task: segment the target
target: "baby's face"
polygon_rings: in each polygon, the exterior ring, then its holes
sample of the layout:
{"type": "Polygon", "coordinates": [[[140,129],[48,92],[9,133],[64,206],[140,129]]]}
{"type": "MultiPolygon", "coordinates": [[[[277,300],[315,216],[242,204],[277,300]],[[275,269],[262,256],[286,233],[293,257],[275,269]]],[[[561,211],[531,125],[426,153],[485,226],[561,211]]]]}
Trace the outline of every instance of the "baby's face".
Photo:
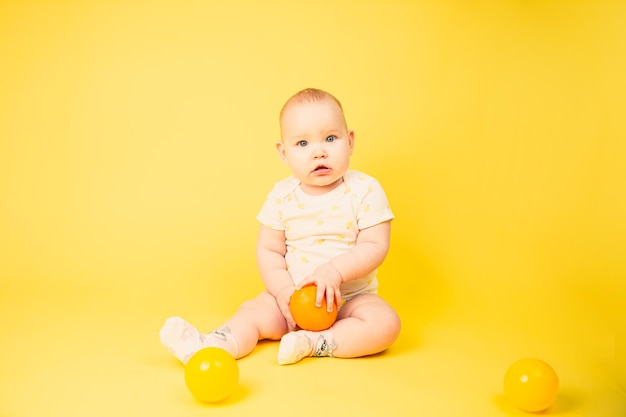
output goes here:
{"type": "Polygon", "coordinates": [[[337,187],[343,180],[343,176],[349,167],[349,160],[353,150],[354,140],[354,132],[347,129],[343,113],[340,107],[331,99],[315,102],[292,104],[284,113],[281,126],[282,141],[277,144],[278,151],[282,159],[290,168],[294,177],[300,181],[302,189],[308,194],[323,194],[337,187]]]}

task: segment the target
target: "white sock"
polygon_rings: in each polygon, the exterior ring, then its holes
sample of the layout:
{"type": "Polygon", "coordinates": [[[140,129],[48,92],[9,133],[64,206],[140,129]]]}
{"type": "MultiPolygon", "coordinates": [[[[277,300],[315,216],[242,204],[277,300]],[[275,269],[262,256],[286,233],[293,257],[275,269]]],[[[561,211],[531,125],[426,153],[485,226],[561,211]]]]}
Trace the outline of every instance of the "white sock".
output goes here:
{"type": "Polygon", "coordinates": [[[184,364],[199,350],[208,347],[217,347],[223,349],[236,358],[238,354],[238,346],[236,341],[230,333],[230,328],[225,328],[206,334],[201,333],[185,320],[179,317],[170,317],[166,321],[160,331],[160,339],[162,344],[178,359],[184,364]]]}
{"type": "Polygon", "coordinates": [[[331,357],[336,345],[333,339],[332,328],[321,332],[314,332],[301,330],[288,333],[282,337],[279,348],[278,357],[278,363],[281,365],[292,364],[297,362],[306,357],[314,356],[319,357],[331,357]]]}

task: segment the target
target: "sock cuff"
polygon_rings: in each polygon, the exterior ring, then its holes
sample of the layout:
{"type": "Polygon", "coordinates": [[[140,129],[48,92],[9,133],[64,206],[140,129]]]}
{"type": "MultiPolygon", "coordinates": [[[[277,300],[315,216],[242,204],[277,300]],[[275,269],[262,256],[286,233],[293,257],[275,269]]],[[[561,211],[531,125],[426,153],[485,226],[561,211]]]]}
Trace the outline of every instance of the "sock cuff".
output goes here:
{"type": "Polygon", "coordinates": [[[235,337],[233,336],[229,327],[225,327],[223,328],[217,329],[209,333],[224,343],[224,347],[228,347],[227,351],[237,359],[239,352],[239,346],[237,341],[235,337]]]}
{"type": "Polygon", "coordinates": [[[337,347],[337,346],[333,339],[324,337],[321,333],[315,343],[314,353],[313,351],[313,356],[318,357],[332,357],[332,353],[337,347]]]}

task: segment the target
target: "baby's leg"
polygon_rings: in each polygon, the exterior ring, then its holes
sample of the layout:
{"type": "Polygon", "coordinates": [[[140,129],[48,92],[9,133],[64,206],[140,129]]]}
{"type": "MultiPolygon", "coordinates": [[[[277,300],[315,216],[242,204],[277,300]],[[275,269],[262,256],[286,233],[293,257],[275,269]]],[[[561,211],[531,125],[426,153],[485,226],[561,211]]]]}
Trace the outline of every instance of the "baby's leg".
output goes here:
{"type": "Polygon", "coordinates": [[[281,336],[287,332],[287,324],[274,299],[269,293],[263,292],[254,299],[244,302],[233,316],[216,330],[207,334],[203,334],[180,317],[173,317],[168,319],[160,332],[161,341],[181,362],[186,363],[191,356],[200,349],[207,347],[218,347],[224,349],[237,359],[245,356],[253,350],[259,340],[266,339],[278,340],[281,336]]]}
{"type": "Polygon", "coordinates": [[[378,353],[388,348],[398,337],[400,329],[400,321],[398,316],[395,312],[382,298],[374,294],[362,294],[347,302],[340,310],[336,323],[329,329],[320,332],[300,331],[288,333],[282,338],[278,355],[278,364],[290,364],[295,363],[307,356],[331,356],[343,358],[359,357],[378,353]]]}
{"type": "Polygon", "coordinates": [[[274,297],[266,291],[264,291],[256,297],[241,304],[235,314],[221,326],[229,328],[232,336],[236,339],[239,346],[239,354],[236,358],[238,359],[247,355],[252,351],[260,340],[280,340],[281,337],[288,332],[288,325],[278,306],[274,297]]]}
{"type": "Polygon", "coordinates": [[[332,326],[336,348],[333,352],[333,357],[346,358],[359,357],[378,353],[387,349],[399,336],[401,325],[398,315],[389,304],[376,294],[362,294],[348,301],[339,311],[337,322],[332,326]]]}

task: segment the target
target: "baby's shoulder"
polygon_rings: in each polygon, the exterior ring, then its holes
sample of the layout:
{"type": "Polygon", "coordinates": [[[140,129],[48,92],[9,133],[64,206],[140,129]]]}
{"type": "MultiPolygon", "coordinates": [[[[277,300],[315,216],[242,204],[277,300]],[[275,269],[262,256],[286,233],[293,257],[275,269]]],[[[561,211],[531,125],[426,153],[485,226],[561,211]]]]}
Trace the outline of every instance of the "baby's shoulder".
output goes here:
{"type": "Polygon", "coordinates": [[[288,177],[283,179],[275,183],[273,188],[272,193],[278,196],[283,197],[288,195],[294,191],[298,186],[300,182],[293,176],[288,177]]]}
{"type": "Polygon", "coordinates": [[[379,187],[379,183],[377,179],[363,172],[355,170],[348,170],[344,176],[344,181],[346,185],[352,189],[362,189],[366,190],[371,189],[372,186],[375,186],[379,187]]]}

